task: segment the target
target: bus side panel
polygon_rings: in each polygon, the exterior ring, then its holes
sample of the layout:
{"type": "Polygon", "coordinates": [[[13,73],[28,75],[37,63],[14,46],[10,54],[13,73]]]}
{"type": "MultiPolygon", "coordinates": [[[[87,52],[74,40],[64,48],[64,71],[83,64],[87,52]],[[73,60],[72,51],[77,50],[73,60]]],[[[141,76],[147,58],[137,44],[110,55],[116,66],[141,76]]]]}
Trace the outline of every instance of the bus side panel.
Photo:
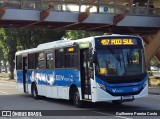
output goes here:
{"type": "Polygon", "coordinates": [[[57,85],[58,90],[57,94],[58,92],[58,98],[63,99],[69,99],[69,91],[71,84],[75,84],[77,87],[78,89],[80,86],[80,77],[79,73],[80,74],[78,70],[74,69],[62,69],[58,70],[55,70],[55,81],[54,85],[57,85]]]}
{"type": "Polygon", "coordinates": [[[57,91],[58,93],[57,88],[57,86],[46,86],[46,95],[44,96],[51,98],[57,98],[58,96],[57,91]]]}
{"type": "MultiPolygon", "coordinates": [[[[78,89],[80,86],[80,78],[79,74],[80,74],[78,70],[74,69],[67,69],[63,70],[61,69],[59,70],[54,70],[56,71],[50,70],[31,70],[27,71],[27,75],[28,85],[29,93],[31,93],[31,86],[32,82],[36,82],[37,87],[38,91],[38,94],[41,95],[52,98],[69,99],[69,92],[70,86],[71,84],[75,84],[77,87],[78,89]]],[[[80,93],[81,95],[81,92],[80,93]]]]}

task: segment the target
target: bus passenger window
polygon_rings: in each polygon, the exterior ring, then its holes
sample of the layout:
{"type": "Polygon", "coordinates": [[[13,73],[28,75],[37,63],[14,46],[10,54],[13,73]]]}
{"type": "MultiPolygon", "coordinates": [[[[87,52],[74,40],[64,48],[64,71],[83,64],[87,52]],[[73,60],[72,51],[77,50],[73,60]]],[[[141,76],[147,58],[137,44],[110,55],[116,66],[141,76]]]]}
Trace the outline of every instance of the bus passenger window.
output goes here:
{"type": "Polygon", "coordinates": [[[38,62],[39,66],[38,64],[39,68],[40,69],[44,69],[44,53],[39,53],[38,62]]]}
{"type": "Polygon", "coordinates": [[[65,50],[64,58],[65,60],[65,68],[77,68],[78,66],[78,52],[76,46],[71,46],[73,47],[66,47],[65,50]]]}
{"type": "Polygon", "coordinates": [[[20,55],[18,56],[16,56],[16,69],[18,70],[22,70],[22,56],[20,55]]]}
{"type": "Polygon", "coordinates": [[[45,65],[44,60],[44,53],[42,52],[38,53],[36,55],[37,62],[36,65],[36,69],[44,69],[45,68],[44,63],[45,65]]]}
{"type": "Polygon", "coordinates": [[[65,68],[73,68],[78,67],[78,59],[76,58],[78,58],[76,54],[77,53],[67,53],[69,54],[65,54],[65,68]]]}
{"type": "Polygon", "coordinates": [[[28,69],[35,69],[35,54],[29,54],[28,57],[28,69]]]}
{"type": "Polygon", "coordinates": [[[55,50],[55,67],[58,68],[64,68],[64,49],[59,49],[55,50]]]}
{"type": "Polygon", "coordinates": [[[54,53],[47,53],[46,56],[46,69],[53,69],[54,67],[53,54],[54,53]]]}

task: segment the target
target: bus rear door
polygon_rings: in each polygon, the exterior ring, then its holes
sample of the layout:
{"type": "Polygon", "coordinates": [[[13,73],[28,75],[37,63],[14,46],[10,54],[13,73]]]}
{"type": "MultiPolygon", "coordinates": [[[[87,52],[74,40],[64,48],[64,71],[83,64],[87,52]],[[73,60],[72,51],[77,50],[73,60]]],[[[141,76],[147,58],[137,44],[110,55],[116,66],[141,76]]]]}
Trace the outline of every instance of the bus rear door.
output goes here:
{"type": "Polygon", "coordinates": [[[22,68],[23,72],[22,70],[23,74],[23,86],[24,92],[28,92],[28,82],[26,76],[27,78],[27,73],[28,61],[27,62],[28,58],[27,56],[23,56],[22,61],[22,68]]]}

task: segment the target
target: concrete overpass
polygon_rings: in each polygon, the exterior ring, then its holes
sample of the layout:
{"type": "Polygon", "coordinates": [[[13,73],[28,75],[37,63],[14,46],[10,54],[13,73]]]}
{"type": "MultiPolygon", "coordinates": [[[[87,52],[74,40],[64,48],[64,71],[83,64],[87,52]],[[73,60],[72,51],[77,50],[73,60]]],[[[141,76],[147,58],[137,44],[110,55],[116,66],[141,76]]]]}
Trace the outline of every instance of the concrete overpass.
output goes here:
{"type": "Polygon", "coordinates": [[[130,9],[120,21],[116,24],[114,24],[114,17],[118,14],[124,14],[124,12],[127,8],[128,2],[130,0],[0,0],[0,7],[1,5],[0,14],[0,27],[8,28],[12,28],[12,27],[21,29],[24,28],[46,28],[58,30],[78,30],[97,31],[101,31],[117,33],[123,34],[137,34],[144,35],[155,34],[160,28],[160,1],[156,0],[131,0],[132,4],[131,3],[130,9]],[[90,8],[88,7],[93,6],[90,8]]]}
{"type": "MultiPolygon", "coordinates": [[[[147,45],[146,52],[146,59],[147,65],[150,61],[150,60],[155,54],[158,50],[160,46],[159,40],[160,38],[160,32],[158,32],[160,29],[160,0],[0,0],[0,27],[7,28],[16,28],[20,29],[31,28],[44,28],[58,30],[75,30],[98,31],[103,31],[108,33],[129,34],[138,34],[142,36],[149,36],[144,38],[144,40],[148,46],[147,45]],[[151,35],[157,34],[155,37],[148,37],[151,35]],[[155,42],[150,42],[153,40],[155,42]]],[[[160,49],[156,57],[160,60],[160,49]]]]}

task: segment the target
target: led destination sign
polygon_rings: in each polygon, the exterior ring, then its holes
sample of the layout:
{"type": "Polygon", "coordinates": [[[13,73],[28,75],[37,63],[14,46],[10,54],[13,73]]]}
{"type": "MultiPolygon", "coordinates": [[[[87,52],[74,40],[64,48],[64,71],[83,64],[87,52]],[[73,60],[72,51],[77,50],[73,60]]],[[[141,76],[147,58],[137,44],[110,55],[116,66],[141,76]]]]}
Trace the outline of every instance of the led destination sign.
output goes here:
{"type": "Polygon", "coordinates": [[[100,45],[137,45],[137,40],[135,39],[129,39],[125,38],[123,39],[101,39],[100,43],[102,44],[100,45]]]}

